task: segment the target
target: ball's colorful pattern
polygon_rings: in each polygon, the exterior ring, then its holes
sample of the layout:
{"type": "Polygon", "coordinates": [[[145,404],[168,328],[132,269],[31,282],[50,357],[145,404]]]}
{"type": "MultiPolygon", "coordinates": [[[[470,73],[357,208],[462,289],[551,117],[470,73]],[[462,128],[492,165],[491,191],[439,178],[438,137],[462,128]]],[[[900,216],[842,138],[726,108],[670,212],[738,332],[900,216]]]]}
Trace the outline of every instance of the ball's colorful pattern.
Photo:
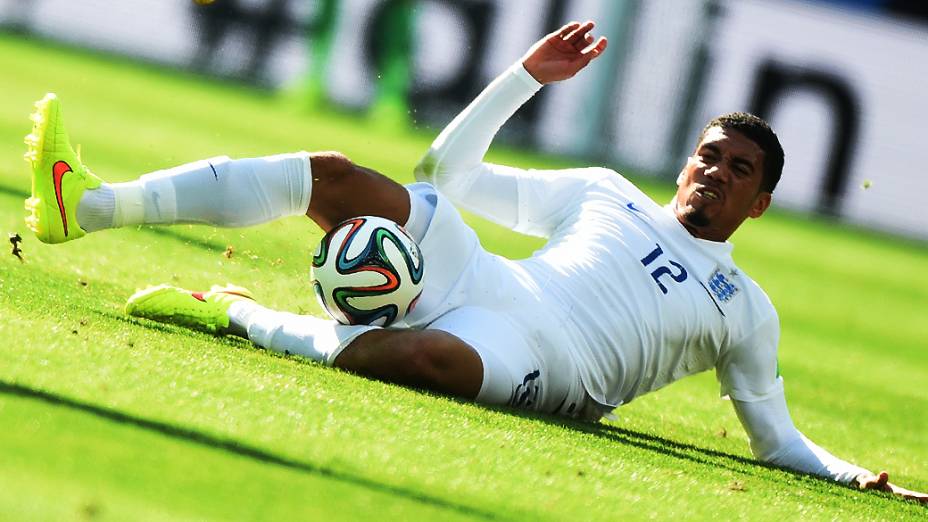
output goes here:
{"type": "Polygon", "coordinates": [[[421,293],[424,264],[417,244],[402,227],[387,219],[371,216],[361,216],[344,221],[331,229],[321,241],[312,260],[313,274],[313,288],[320,303],[334,319],[344,324],[362,324],[386,326],[402,318],[413,309],[421,293]]]}

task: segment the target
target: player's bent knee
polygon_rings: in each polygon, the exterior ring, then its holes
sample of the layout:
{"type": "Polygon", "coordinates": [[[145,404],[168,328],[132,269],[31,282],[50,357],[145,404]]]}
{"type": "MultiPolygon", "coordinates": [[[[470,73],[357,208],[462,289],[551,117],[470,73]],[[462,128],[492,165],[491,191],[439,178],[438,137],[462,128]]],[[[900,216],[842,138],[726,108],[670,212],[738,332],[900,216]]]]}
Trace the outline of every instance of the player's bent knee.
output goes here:
{"type": "Polygon", "coordinates": [[[339,152],[318,152],[310,155],[312,175],[312,187],[310,203],[307,215],[327,232],[340,222],[353,217],[363,215],[372,215],[386,218],[404,225],[409,217],[410,197],[405,187],[376,171],[356,164],[339,152]]]}
{"type": "Polygon", "coordinates": [[[315,182],[330,182],[337,181],[342,178],[351,173],[356,166],[348,157],[338,151],[310,152],[310,160],[313,177],[315,182]]]}
{"type": "Polygon", "coordinates": [[[352,217],[352,192],[358,189],[354,185],[356,166],[348,157],[337,151],[311,153],[310,158],[312,181],[311,199],[307,215],[326,231],[345,219],[352,217]]]}

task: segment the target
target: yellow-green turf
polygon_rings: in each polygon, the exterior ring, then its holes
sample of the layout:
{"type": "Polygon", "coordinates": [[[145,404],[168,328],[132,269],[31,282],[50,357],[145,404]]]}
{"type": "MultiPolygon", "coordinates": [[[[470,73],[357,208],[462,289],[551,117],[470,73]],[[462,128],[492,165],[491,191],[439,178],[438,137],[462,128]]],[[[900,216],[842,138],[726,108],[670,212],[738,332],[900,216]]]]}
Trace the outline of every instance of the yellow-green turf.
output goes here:
{"type": "MultiPolygon", "coordinates": [[[[188,226],[122,229],[55,246],[42,245],[26,232],[22,217],[29,176],[21,156],[32,102],[51,90],[60,94],[73,142],[83,144],[83,159],[104,179],[118,181],[184,162],[222,154],[240,157],[287,151],[337,149],[404,182],[435,131],[397,135],[355,117],[303,112],[293,103],[251,89],[0,34],[0,70],[4,71],[0,107],[0,227],[5,245],[0,256],[0,520],[278,520],[427,519],[606,520],[613,519],[882,520],[928,517],[925,507],[762,466],[751,461],[745,435],[709,372],[618,409],[618,420],[592,425],[474,405],[360,378],[295,358],[270,355],[245,343],[124,317],[122,303],[138,286],[166,282],[198,289],[226,281],[248,286],[268,306],[319,315],[307,280],[311,253],[320,231],[302,217],[240,231],[188,226]],[[6,233],[22,233],[25,263],[11,256],[6,233]]],[[[737,262],[764,287],[778,306],[783,332],[779,357],[794,420],[807,435],[837,454],[873,469],[888,469],[896,482],[928,490],[928,319],[928,250],[925,246],[776,213],[749,224],[735,237],[737,262]]],[[[487,248],[512,256],[525,256],[540,243],[475,221],[487,248]]],[[[568,162],[497,149],[493,160],[521,165],[562,166],[568,162]]],[[[669,184],[644,183],[660,199],[669,197],[669,184]]]]}

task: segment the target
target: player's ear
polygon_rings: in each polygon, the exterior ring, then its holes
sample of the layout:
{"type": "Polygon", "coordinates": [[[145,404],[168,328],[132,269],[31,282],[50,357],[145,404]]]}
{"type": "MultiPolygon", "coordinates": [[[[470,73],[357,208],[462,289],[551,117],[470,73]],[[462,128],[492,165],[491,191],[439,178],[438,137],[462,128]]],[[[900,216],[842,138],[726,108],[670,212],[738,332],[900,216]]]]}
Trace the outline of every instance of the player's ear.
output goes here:
{"type": "Polygon", "coordinates": [[[772,201],[772,193],[765,191],[761,191],[756,197],[748,215],[752,218],[758,218],[762,216],[769,207],[772,201]]]}

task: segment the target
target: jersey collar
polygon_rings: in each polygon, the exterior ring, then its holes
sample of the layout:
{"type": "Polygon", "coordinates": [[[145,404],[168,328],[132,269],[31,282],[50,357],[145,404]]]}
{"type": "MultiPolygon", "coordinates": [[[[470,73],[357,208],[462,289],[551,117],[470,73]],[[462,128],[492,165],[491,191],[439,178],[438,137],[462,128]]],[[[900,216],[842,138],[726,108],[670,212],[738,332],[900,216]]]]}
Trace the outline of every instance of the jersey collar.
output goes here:
{"type": "Polygon", "coordinates": [[[666,204],[663,208],[665,216],[669,218],[673,225],[702,250],[713,257],[722,259],[731,258],[734,246],[731,242],[727,240],[723,242],[711,241],[695,237],[682,225],[676,217],[672,200],[670,203],[666,204]]]}

